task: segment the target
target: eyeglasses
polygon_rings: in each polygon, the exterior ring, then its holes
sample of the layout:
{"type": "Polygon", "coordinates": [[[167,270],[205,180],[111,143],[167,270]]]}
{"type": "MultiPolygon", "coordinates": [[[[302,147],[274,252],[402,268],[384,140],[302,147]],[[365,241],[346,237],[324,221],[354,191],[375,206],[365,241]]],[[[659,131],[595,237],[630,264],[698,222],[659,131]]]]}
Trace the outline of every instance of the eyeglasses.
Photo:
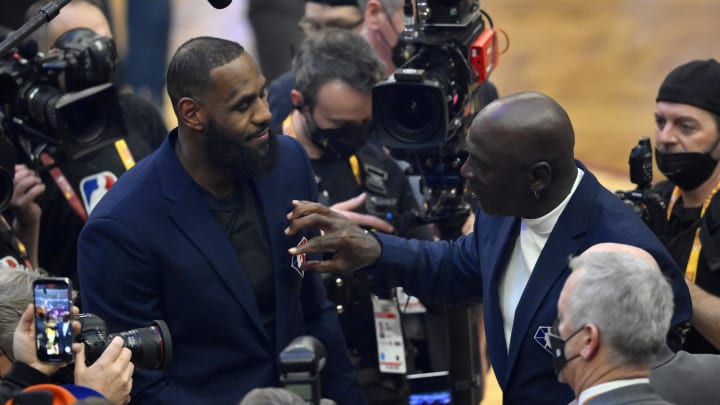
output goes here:
{"type": "Polygon", "coordinates": [[[312,20],[303,17],[298,23],[298,28],[300,29],[307,35],[317,32],[325,28],[335,28],[353,30],[360,26],[364,21],[364,17],[360,17],[357,21],[353,22],[349,22],[340,20],[333,20],[322,23],[312,20]]]}

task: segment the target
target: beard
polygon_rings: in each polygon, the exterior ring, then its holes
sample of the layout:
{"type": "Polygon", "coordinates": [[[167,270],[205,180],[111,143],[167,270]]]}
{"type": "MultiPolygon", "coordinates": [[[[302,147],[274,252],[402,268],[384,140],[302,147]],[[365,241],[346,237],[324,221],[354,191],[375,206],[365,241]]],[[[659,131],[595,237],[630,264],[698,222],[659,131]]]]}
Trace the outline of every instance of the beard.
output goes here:
{"type": "Polygon", "coordinates": [[[269,173],[276,166],[278,151],[278,141],[275,135],[269,134],[267,141],[261,144],[251,145],[245,142],[230,138],[221,131],[214,120],[210,118],[205,135],[205,150],[210,162],[214,163],[217,167],[226,172],[231,173],[238,179],[259,177],[269,173]]]}

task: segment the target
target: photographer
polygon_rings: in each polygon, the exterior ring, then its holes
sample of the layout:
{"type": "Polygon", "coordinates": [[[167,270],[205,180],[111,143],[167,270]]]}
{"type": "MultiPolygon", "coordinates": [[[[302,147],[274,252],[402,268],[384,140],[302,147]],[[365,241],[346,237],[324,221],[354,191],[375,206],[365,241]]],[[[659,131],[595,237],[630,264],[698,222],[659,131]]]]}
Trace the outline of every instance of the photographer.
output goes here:
{"type": "MultiPolygon", "coordinates": [[[[0,356],[0,374],[2,378],[2,385],[0,389],[0,403],[4,403],[25,388],[33,385],[57,382],[73,383],[69,381],[55,380],[56,373],[66,365],[40,362],[36,356],[34,309],[32,303],[32,282],[38,278],[40,274],[21,269],[0,268],[0,356]]],[[[115,338],[98,360],[88,367],[85,362],[84,344],[78,343],[72,344],[75,354],[74,375],[74,384],[92,389],[117,404],[125,404],[129,402],[129,395],[132,384],[133,363],[130,362],[132,352],[123,346],[122,338],[115,338]]],[[[80,332],[80,323],[72,320],[72,327],[75,333],[80,332]]],[[[73,307],[73,317],[77,316],[79,308],[73,307]]]]}
{"type": "MultiPolygon", "coordinates": [[[[422,239],[431,239],[433,230],[427,225],[419,225],[414,221],[419,209],[408,180],[396,162],[379,146],[369,143],[372,105],[372,88],[382,77],[382,64],[366,41],[359,35],[349,30],[326,28],[307,37],[300,46],[293,61],[295,87],[290,94],[295,110],[283,122],[283,132],[298,139],[308,154],[318,184],[320,201],[340,212],[358,225],[422,239]]],[[[391,403],[407,396],[403,374],[390,374],[378,365],[378,346],[382,333],[375,330],[374,313],[372,300],[381,298],[392,303],[394,291],[378,285],[370,278],[363,276],[347,277],[339,276],[326,277],[326,286],[331,300],[340,308],[339,314],[351,355],[359,371],[359,379],[371,403],[391,403]]],[[[412,355],[412,349],[408,348],[409,340],[405,339],[406,350],[412,355]]],[[[403,368],[410,369],[405,359],[403,352],[403,368]]]]}
{"type": "MultiPolygon", "coordinates": [[[[84,145],[77,158],[61,159],[49,150],[78,197],[82,201],[81,214],[71,208],[69,200],[48,171],[46,164],[39,172],[46,189],[42,197],[36,200],[42,212],[37,249],[33,249],[27,241],[29,253],[37,255],[37,263],[52,275],[70,277],[76,287],[80,288],[76,273],[77,249],[77,239],[84,222],[83,216],[90,212],[95,202],[94,198],[85,198],[82,192],[83,186],[97,184],[96,191],[101,192],[137,161],[150,153],[159,145],[166,134],[166,128],[156,106],[138,96],[131,94],[118,94],[116,108],[123,128],[121,134],[125,147],[111,144],[95,149],[95,145],[84,145]]],[[[45,54],[64,51],[53,47],[57,42],[70,41],[79,35],[78,28],[88,28],[98,35],[112,41],[110,26],[97,1],[89,0],[74,0],[61,10],[59,15],[33,33],[32,37],[38,44],[39,51],[45,54]]],[[[116,61],[102,58],[116,55],[93,55],[82,68],[82,75],[95,75],[107,68],[105,81],[111,81],[116,61]]],[[[37,13],[48,1],[40,0],[33,4],[26,13],[28,17],[37,13]]],[[[65,152],[61,144],[57,149],[58,154],[65,152]]],[[[24,134],[13,134],[20,139],[26,138],[24,134]]],[[[21,202],[13,198],[13,206],[21,202]]],[[[42,146],[33,141],[33,147],[42,146]]],[[[24,199],[31,200],[27,194],[24,199]]]]}
{"type": "Polygon", "coordinates": [[[720,187],[720,99],[720,63],[713,59],[693,61],[682,65],[670,72],[660,86],[656,100],[655,119],[657,126],[655,133],[656,162],[660,171],[669,179],[656,185],[653,192],[659,194],[668,205],[665,211],[649,210],[655,216],[647,221],[667,247],[684,272],[692,298],[693,308],[692,327],[688,333],[683,348],[691,353],[720,353],[720,254],[720,199],[717,192],[720,187]]]}

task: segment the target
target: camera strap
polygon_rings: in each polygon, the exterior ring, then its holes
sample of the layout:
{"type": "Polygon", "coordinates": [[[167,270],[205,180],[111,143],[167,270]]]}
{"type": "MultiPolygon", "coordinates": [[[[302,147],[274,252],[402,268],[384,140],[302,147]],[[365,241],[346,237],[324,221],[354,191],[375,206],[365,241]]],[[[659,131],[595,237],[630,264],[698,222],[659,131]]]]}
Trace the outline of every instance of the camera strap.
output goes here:
{"type": "Polygon", "coordinates": [[[78,196],[60,168],[56,163],[50,154],[46,152],[42,152],[39,157],[42,164],[47,167],[50,167],[49,172],[54,181],[73,210],[83,222],[87,222],[87,214],[78,196]]]}
{"type": "MultiPolygon", "coordinates": [[[[690,254],[685,271],[685,278],[694,284],[696,279],[700,253],[702,249],[701,230],[705,225],[699,225],[696,230],[690,254]]],[[[667,220],[669,221],[676,203],[681,196],[681,190],[677,185],[673,189],[667,209],[667,220]]],[[[700,214],[701,224],[704,224],[704,216],[714,196],[720,188],[720,183],[718,183],[703,203],[700,214]]]]}

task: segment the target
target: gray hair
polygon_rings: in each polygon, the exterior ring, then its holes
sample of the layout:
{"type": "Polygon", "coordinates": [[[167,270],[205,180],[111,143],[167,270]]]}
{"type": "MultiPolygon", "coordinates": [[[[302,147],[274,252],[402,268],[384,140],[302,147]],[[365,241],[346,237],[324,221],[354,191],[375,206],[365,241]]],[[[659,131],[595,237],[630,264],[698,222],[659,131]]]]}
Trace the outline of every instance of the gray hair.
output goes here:
{"type": "Polygon", "coordinates": [[[23,268],[11,268],[4,265],[0,265],[0,347],[9,355],[13,356],[13,335],[18,322],[22,314],[33,298],[33,282],[43,275],[23,268]]]}
{"type": "Polygon", "coordinates": [[[304,102],[311,108],[315,106],[317,94],[323,85],[334,80],[342,81],[356,90],[369,93],[377,82],[382,79],[384,66],[368,42],[360,35],[350,30],[334,28],[326,28],[310,35],[303,40],[293,60],[292,69],[296,89],[303,94],[304,102]]]}
{"type": "Polygon", "coordinates": [[[284,388],[269,387],[267,388],[256,388],[247,393],[238,405],[305,405],[307,402],[303,400],[300,396],[284,388]]]}
{"type": "Polygon", "coordinates": [[[608,350],[610,361],[620,364],[629,364],[644,367],[650,365],[655,355],[665,343],[666,335],[669,329],[673,310],[673,293],[669,283],[661,272],[657,264],[627,252],[608,251],[586,252],[570,260],[569,267],[577,272],[576,281],[567,298],[566,321],[570,329],[575,330],[586,324],[593,323],[599,328],[601,340],[608,350]]]}

